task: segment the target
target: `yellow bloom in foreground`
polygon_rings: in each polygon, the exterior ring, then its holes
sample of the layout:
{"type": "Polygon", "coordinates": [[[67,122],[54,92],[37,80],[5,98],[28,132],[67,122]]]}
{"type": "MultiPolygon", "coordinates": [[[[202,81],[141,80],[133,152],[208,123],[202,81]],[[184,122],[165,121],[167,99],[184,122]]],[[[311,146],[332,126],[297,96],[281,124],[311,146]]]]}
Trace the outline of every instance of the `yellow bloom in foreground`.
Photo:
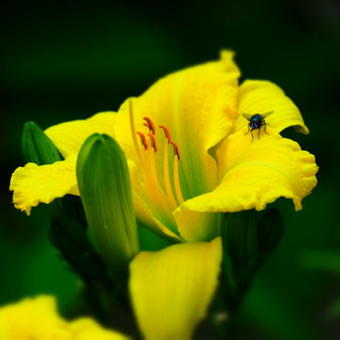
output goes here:
{"type": "Polygon", "coordinates": [[[278,86],[268,81],[248,80],[239,85],[238,80],[240,72],[233,60],[233,53],[224,51],[219,61],[206,63],[171,74],[161,79],[139,97],[127,100],[117,112],[100,113],[86,120],[63,123],[45,130],[66,160],[49,165],[40,166],[30,163],[16,170],[12,177],[11,186],[15,206],[29,214],[31,208],[41,203],[49,203],[58,197],[78,193],[75,171],[75,164],[78,152],[85,139],[93,133],[105,133],[115,138],[124,151],[129,163],[135,209],[138,220],[158,233],[181,242],[189,241],[194,243],[183,243],[155,253],[140,253],[131,263],[130,291],[139,324],[147,339],[186,339],[190,337],[196,324],[202,319],[216,286],[221,258],[220,226],[219,221],[220,213],[254,209],[261,210],[280,197],[292,198],[296,210],[302,209],[301,200],[309,194],[316,184],[315,175],[317,171],[314,156],[302,150],[296,142],[280,137],[280,132],[288,127],[294,126],[304,133],[308,132],[299,110],[278,86]],[[270,112],[275,112],[266,118],[268,135],[261,129],[252,142],[248,130],[248,121],[241,115],[270,112]]]}
{"type": "Polygon", "coordinates": [[[119,340],[130,339],[117,332],[105,329],[98,324],[97,322],[90,318],[80,318],[73,321],[69,322],[60,317],[57,311],[56,302],[54,298],[49,296],[41,296],[34,298],[28,298],[16,303],[4,306],[0,308],[0,340],[69,340],[119,340]]]}

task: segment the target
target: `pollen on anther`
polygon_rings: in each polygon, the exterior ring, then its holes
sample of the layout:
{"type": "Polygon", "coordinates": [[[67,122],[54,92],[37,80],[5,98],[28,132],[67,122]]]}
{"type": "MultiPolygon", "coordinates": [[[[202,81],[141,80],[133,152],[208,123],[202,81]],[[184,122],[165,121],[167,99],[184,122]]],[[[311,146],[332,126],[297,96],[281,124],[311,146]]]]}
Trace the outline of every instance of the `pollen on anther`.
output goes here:
{"type": "Polygon", "coordinates": [[[171,143],[171,137],[170,130],[166,127],[162,125],[159,125],[159,128],[163,129],[165,136],[166,140],[167,138],[168,143],[171,143]]]}
{"type": "Polygon", "coordinates": [[[173,145],[174,155],[177,156],[178,160],[180,160],[180,156],[179,149],[178,145],[174,142],[171,142],[172,147],[173,145]]]}
{"type": "Polygon", "coordinates": [[[148,144],[145,136],[142,132],[138,131],[136,133],[140,138],[141,143],[143,146],[146,151],[148,147],[148,144]]]}
{"type": "Polygon", "coordinates": [[[143,119],[147,122],[142,125],[149,127],[148,128],[149,130],[154,136],[156,132],[155,125],[151,119],[147,117],[143,117],[143,119]]]}
{"type": "Polygon", "coordinates": [[[151,145],[154,150],[154,152],[157,152],[158,151],[156,139],[154,135],[155,134],[149,133],[148,135],[150,139],[151,145]]]}

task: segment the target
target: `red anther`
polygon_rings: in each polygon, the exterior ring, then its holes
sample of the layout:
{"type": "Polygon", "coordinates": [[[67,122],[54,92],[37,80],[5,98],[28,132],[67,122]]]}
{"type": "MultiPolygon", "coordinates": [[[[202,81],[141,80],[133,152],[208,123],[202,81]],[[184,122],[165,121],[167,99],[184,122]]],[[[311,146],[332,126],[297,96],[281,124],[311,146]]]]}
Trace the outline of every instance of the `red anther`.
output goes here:
{"type": "Polygon", "coordinates": [[[141,143],[143,146],[146,151],[148,147],[148,144],[145,136],[142,132],[138,131],[135,133],[140,136],[141,143]]]}
{"type": "Polygon", "coordinates": [[[151,119],[147,117],[143,117],[144,120],[146,121],[147,125],[143,124],[148,127],[150,132],[151,132],[154,136],[156,132],[154,123],[153,123],[151,119]]]}
{"type": "Polygon", "coordinates": [[[159,128],[163,129],[165,136],[169,144],[170,142],[171,144],[171,137],[170,130],[166,127],[162,125],[160,125],[159,128]]]}
{"type": "Polygon", "coordinates": [[[148,135],[150,139],[152,148],[153,148],[155,153],[156,152],[158,151],[157,144],[154,134],[150,133],[148,135]]]}
{"type": "Polygon", "coordinates": [[[180,156],[179,149],[178,145],[174,142],[171,142],[171,143],[173,147],[175,157],[176,155],[178,159],[179,160],[180,160],[180,156]]]}

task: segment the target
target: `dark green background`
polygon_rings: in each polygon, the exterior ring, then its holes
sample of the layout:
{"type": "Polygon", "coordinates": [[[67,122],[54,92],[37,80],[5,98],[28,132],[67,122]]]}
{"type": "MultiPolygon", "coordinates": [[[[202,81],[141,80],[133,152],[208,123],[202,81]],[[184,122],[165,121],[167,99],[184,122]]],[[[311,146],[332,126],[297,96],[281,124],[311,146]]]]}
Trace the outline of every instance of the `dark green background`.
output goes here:
{"type": "MultiPolygon", "coordinates": [[[[160,77],[169,72],[197,63],[217,58],[220,48],[233,48],[237,53],[237,61],[242,71],[242,78],[269,79],[280,85],[301,109],[312,134],[305,136],[290,133],[303,147],[316,155],[320,170],[318,175],[319,183],[311,196],[305,199],[303,212],[295,213],[291,202],[281,202],[287,230],[281,243],[270,259],[261,269],[247,298],[240,317],[235,339],[339,339],[340,319],[329,316],[329,308],[340,295],[340,280],[334,273],[308,268],[319,265],[305,251],[312,250],[338,251],[340,245],[339,208],[339,142],[340,112],[338,104],[340,93],[340,5],[336,0],[302,1],[181,1],[176,0],[168,2],[150,1],[102,2],[47,1],[41,2],[10,1],[4,10],[5,19],[1,21],[3,35],[1,56],[2,64],[1,150],[0,259],[0,304],[38,293],[51,293],[57,295],[62,310],[67,313],[73,304],[79,283],[65,267],[47,241],[46,233],[47,213],[43,206],[35,209],[29,218],[12,207],[10,194],[7,189],[11,172],[22,162],[19,146],[23,123],[31,119],[44,128],[59,122],[86,117],[103,110],[115,110],[126,97],[139,94],[160,77]]],[[[333,260],[333,267],[340,268],[340,260],[333,260]]]]}

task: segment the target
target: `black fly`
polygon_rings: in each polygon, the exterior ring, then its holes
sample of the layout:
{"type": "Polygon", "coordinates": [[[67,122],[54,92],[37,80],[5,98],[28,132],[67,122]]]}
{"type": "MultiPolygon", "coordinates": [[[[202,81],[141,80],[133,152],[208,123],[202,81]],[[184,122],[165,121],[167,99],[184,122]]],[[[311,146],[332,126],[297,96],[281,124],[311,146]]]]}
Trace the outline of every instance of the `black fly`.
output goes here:
{"type": "Polygon", "coordinates": [[[252,115],[250,114],[243,113],[242,115],[249,121],[248,126],[248,133],[250,132],[252,139],[251,141],[253,141],[253,135],[252,131],[257,129],[258,131],[258,138],[259,138],[261,127],[264,126],[264,132],[268,134],[266,130],[266,125],[265,118],[274,112],[275,111],[271,111],[261,114],[257,113],[252,115]]]}

